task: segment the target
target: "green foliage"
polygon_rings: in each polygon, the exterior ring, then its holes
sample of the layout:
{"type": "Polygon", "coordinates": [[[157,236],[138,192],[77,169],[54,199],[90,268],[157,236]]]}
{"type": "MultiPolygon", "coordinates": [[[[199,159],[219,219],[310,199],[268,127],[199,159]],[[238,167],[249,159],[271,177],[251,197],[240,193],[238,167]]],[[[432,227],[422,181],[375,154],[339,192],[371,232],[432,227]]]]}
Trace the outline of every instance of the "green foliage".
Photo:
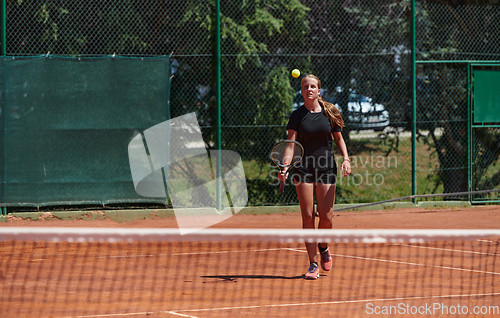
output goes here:
{"type": "MultiPolygon", "coordinates": [[[[285,127],[300,81],[290,77],[289,71],[297,67],[302,74],[313,73],[321,79],[324,91],[334,92],[339,86],[344,93],[336,96],[345,115],[347,111],[348,91],[353,90],[383,105],[390,115],[391,128],[409,130],[412,124],[410,75],[411,59],[410,0],[351,1],[297,0],[221,0],[222,120],[223,146],[257,162],[261,166],[268,163],[267,152],[271,144],[286,136],[285,127]]],[[[172,55],[174,70],[171,85],[171,116],[196,112],[208,146],[213,146],[216,139],[215,16],[215,0],[172,0],[168,1],[146,0],[7,0],[8,55],[31,55],[50,54],[73,56],[125,55],[138,56],[172,55]]],[[[418,60],[498,60],[500,29],[499,1],[446,0],[442,1],[421,0],[416,2],[416,52],[418,60]]],[[[451,156],[458,145],[467,151],[468,144],[459,138],[467,121],[467,71],[456,63],[443,67],[436,63],[420,68],[417,95],[417,132],[438,159],[435,173],[431,172],[436,188],[455,189],[453,172],[463,173],[464,155],[451,156]]],[[[478,135],[482,151],[477,154],[485,176],[498,157],[495,151],[486,151],[495,144],[487,138],[498,139],[483,133],[478,135]]],[[[362,151],[349,139],[352,134],[347,117],[344,135],[351,152],[362,151]]],[[[393,150],[398,151],[399,139],[397,133],[386,135],[393,150]]],[[[495,185],[499,177],[491,178],[476,183],[495,185]]]]}

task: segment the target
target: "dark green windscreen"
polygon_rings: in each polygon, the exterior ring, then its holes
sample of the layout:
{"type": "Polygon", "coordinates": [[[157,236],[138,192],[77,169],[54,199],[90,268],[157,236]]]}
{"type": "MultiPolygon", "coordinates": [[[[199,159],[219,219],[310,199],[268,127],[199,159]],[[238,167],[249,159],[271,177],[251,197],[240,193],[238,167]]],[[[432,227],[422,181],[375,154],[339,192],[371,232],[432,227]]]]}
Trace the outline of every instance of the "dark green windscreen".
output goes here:
{"type": "Polygon", "coordinates": [[[2,129],[0,142],[3,152],[1,159],[2,203],[13,204],[17,203],[82,202],[127,201],[141,198],[134,190],[128,157],[128,144],[135,135],[150,127],[167,120],[167,104],[169,88],[170,67],[168,58],[116,58],[88,59],[43,57],[23,59],[2,59],[1,82],[2,129]]]}
{"type": "Polygon", "coordinates": [[[494,70],[474,70],[474,123],[500,123],[500,71],[494,70]]]}

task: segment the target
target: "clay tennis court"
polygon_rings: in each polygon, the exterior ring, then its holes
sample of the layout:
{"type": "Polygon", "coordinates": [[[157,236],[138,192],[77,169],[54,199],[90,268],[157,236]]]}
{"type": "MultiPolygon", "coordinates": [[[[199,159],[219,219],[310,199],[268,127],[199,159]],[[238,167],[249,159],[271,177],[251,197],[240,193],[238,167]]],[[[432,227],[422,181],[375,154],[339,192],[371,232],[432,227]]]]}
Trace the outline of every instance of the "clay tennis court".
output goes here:
{"type": "MultiPolygon", "coordinates": [[[[500,315],[500,264],[496,260],[500,254],[497,238],[474,240],[461,244],[450,242],[371,244],[332,244],[333,271],[323,272],[317,281],[307,281],[302,278],[308,263],[303,243],[236,242],[189,242],[89,243],[59,244],[43,242],[18,242],[15,246],[0,242],[0,254],[2,265],[0,306],[5,317],[224,317],[359,317],[376,316],[455,317],[459,314],[484,317],[500,315]]],[[[495,206],[460,209],[411,209],[386,211],[340,212],[334,215],[336,229],[380,228],[432,229],[494,229],[500,227],[500,208],[495,206]]],[[[176,226],[175,220],[170,218],[119,223],[108,220],[96,221],[16,221],[4,223],[0,226],[171,228],[176,226]]],[[[300,215],[296,213],[274,213],[263,215],[237,215],[219,224],[214,228],[300,228],[300,215]]]]}

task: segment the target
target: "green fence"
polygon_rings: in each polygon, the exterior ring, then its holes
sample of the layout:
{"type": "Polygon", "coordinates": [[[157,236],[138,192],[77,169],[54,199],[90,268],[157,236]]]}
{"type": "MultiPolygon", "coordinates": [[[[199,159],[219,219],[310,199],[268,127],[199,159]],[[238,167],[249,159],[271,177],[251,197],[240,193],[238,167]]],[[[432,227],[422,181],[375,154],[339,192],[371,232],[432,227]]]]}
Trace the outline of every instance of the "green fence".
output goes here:
{"type": "MultiPolygon", "coordinates": [[[[470,125],[469,146],[472,151],[469,154],[469,166],[471,187],[476,190],[499,189],[500,171],[497,166],[498,156],[500,149],[499,137],[500,131],[500,109],[498,106],[500,94],[498,87],[498,80],[500,80],[500,62],[483,62],[481,63],[468,63],[468,67],[470,88],[470,106],[470,125]]],[[[498,196],[473,195],[472,201],[480,203],[495,202],[499,201],[498,196]]]]}
{"type": "MultiPolygon", "coordinates": [[[[486,129],[482,143],[471,144],[470,103],[468,65],[469,61],[499,61],[500,9],[497,1],[369,1],[277,0],[255,1],[191,0],[152,1],[126,0],[2,0],[5,4],[4,69],[12,58],[47,55],[46,61],[55,56],[85,59],[105,56],[109,64],[113,55],[141,58],[130,62],[140,69],[135,76],[120,78],[125,81],[152,74],[147,64],[159,57],[171,60],[171,85],[170,110],[172,118],[195,111],[207,145],[215,148],[220,137],[222,149],[236,151],[243,159],[251,205],[297,204],[294,188],[288,183],[284,196],[277,192],[276,172],[267,155],[274,141],[286,137],[286,124],[290,112],[300,104],[299,80],[290,77],[290,71],[296,67],[303,73],[315,73],[322,81],[323,98],[338,104],[347,125],[343,132],[352,158],[353,176],[338,179],[337,203],[373,202],[416,194],[445,193],[498,187],[495,168],[500,151],[492,146],[500,139],[497,128],[486,129]],[[484,152],[487,148],[489,158],[484,168],[490,174],[478,182],[469,164],[484,152]],[[217,78],[218,55],[216,38],[217,4],[220,4],[220,47],[221,77],[217,78]],[[219,102],[217,85],[221,81],[219,102]],[[415,60],[411,59],[414,42],[415,60]],[[218,126],[218,104],[221,122],[218,126]]],[[[58,192],[25,192],[25,201],[42,203],[62,200],[58,192]]],[[[68,197],[68,201],[103,201],[117,198],[103,196],[104,190],[95,195],[68,197]]],[[[55,99],[51,104],[56,115],[61,105],[61,90],[54,84],[46,90],[55,99]]],[[[115,191],[121,199],[137,199],[135,193],[115,191]]],[[[146,91],[161,81],[144,77],[146,91]]],[[[3,173],[4,192],[9,193],[9,174],[3,173]]],[[[3,109],[15,107],[3,98],[3,109]]],[[[2,90],[9,89],[4,71],[2,90]]],[[[132,128],[139,131],[149,124],[145,122],[132,128]]],[[[35,172],[32,182],[43,182],[35,172]]],[[[87,135],[87,143],[92,144],[95,136],[87,135]]],[[[72,89],[73,84],[63,82],[65,89],[72,89]]],[[[127,126],[120,116],[115,123],[127,126]]],[[[111,79],[102,79],[107,86],[113,83],[111,79]]],[[[24,181],[29,183],[30,172],[26,172],[24,181]]],[[[458,199],[475,200],[466,196],[458,199]]]]}
{"type": "Polygon", "coordinates": [[[45,205],[63,205],[116,204],[122,202],[139,202],[144,199],[136,194],[132,180],[128,155],[128,143],[140,132],[167,119],[170,67],[169,58],[146,59],[134,58],[66,58],[41,56],[29,58],[3,58],[0,74],[2,90],[2,164],[0,168],[2,180],[2,206],[38,207],[45,205]]]}

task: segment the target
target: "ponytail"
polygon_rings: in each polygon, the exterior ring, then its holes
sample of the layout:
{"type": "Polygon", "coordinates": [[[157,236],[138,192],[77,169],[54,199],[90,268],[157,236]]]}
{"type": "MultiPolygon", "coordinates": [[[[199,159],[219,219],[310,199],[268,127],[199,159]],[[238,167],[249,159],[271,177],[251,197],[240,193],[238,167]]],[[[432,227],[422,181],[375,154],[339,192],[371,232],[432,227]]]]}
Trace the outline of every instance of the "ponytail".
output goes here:
{"type": "Polygon", "coordinates": [[[325,113],[325,114],[329,120],[332,127],[333,129],[334,124],[335,124],[340,127],[341,131],[344,126],[345,128],[344,122],[339,109],[333,104],[325,101],[319,95],[318,101],[323,108],[325,113]]]}

